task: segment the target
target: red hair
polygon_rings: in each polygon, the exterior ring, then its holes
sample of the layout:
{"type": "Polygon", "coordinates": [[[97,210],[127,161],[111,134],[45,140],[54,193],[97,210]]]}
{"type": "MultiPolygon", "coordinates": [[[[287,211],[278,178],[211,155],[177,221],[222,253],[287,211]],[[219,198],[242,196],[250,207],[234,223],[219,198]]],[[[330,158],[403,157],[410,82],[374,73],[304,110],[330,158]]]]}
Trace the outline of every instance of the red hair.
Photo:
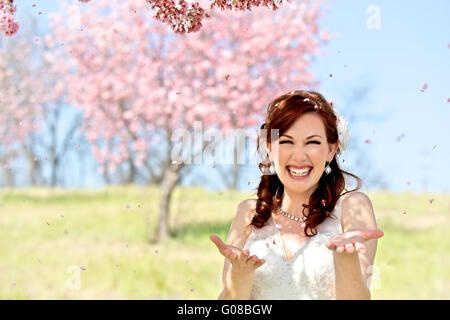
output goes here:
{"type": "MultiPolygon", "coordinates": [[[[279,136],[283,135],[302,114],[313,112],[319,115],[324,124],[328,144],[335,144],[339,139],[336,122],[337,118],[330,103],[318,92],[301,90],[279,96],[269,103],[266,120],[260,129],[267,129],[267,137],[258,136],[258,152],[261,138],[271,144],[271,129],[279,129],[279,136]]],[[[317,234],[317,226],[329,217],[339,197],[346,193],[360,189],[362,182],[360,178],[340,168],[335,156],[329,164],[332,170],[329,174],[323,174],[319,181],[318,187],[309,198],[309,203],[303,205],[303,213],[306,217],[305,226],[305,234],[310,237],[317,234]],[[358,181],[357,187],[351,191],[345,190],[345,184],[344,173],[353,177],[358,181]],[[304,214],[307,208],[309,214],[304,214]],[[341,194],[344,189],[345,193],[341,194]]],[[[251,225],[261,229],[270,217],[272,211],[276,209],[280,203],[284,189],[283,185],[276,174],[272,175],[262,175],[257,191],[256,213],[251,222],[251,225]]],[[[259,164],[261,171],[266,170],[270,163],[264,161],[259,164]]],[[[337,154],[342,151],[338,149],[337,154]]]]}

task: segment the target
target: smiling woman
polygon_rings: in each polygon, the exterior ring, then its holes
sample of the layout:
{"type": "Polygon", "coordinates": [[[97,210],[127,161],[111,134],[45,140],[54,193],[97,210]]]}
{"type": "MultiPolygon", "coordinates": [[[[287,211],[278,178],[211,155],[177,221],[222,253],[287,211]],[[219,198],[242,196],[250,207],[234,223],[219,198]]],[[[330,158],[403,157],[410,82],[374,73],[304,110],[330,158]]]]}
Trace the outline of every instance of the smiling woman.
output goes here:
{"type": "Polygon", "coordinates": [[[370,299],[368,270],[374,263],[377,239],[384,235],[377,227],[374,213],[369,197],[358,191],[362,181],[356,176],[341,169],[336,158],[346,147],[346,122],[320,93],[313,91],[293,91],[275,98],[269,105],[266,121],[261,127],[263,133],[258,139],[258,147],[262,139],[267,149],[267,160],[259,165],[262,175],[257,191],[257,199],[248,199],[239,204],[229,232],[226,245],[216,236],[210,237],[225,258],[223,274],[223,289],[219,299],[370,299]],[[344,173],[353,177],[358,181],[357,187],[350,191],[345,189],[344,173]],[[271,130],[278,130],[279,137],[274,138],[271,130]]]}

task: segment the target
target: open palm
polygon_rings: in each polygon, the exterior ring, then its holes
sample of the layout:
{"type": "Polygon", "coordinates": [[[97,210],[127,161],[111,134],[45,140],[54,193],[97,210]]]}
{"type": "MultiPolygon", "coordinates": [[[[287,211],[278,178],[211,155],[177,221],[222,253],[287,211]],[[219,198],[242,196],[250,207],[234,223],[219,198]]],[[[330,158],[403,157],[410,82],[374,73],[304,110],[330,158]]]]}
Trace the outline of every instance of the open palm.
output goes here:
{"type": "Polygon", "coordinates": [[[364,242],[368,240],[381,238],[384,234],[381,230],[377,229],[376,230],[360,229],[351,229],[341,234],[337,234],[330,238],[326,244],[327,247],[331,250],[336,250],[336,252],[341,253],[345,251],[349,253],[358,252],[365,253],[365,247],[364,242]]]}

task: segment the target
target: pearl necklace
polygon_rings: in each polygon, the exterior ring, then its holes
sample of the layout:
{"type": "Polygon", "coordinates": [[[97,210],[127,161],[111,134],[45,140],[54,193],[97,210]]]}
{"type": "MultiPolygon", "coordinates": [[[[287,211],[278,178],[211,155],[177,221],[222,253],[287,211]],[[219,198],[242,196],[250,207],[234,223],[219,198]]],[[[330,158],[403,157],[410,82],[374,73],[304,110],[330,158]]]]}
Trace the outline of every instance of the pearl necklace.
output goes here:
{"type": "Polygon", "coordinates": [[[306,217],[301,217],[301,218],[293,216],[286,212],[282,210],[280,206],[278,208],[278,212],[287,217],[295,221],[299,222],[303,225],[306,220],[306,217]]]}

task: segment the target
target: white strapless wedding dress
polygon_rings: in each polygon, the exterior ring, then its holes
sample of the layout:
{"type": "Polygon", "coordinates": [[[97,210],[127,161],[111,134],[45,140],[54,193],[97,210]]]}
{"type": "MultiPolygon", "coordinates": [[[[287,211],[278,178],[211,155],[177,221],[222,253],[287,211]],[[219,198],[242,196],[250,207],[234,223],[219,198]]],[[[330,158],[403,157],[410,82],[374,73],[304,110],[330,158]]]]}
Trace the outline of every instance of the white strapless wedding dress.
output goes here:
{"type": "Polygon", "coordinates": [[[243,248],[249,250],[251,255],[255,255],[265,260],[264,264],[255,270],[254,283],[251,293],[251,299],[260,300],[289,300],[308,299],[321,300],[336,299],[335,290],[335,278],[333,256],[333,252],[326,247],[326,243],[334,234],[343,233],[341,225],[341,195],[332,211],[336,218],[328,218],[317,227],[318,233],[312,237],[307,237],[290,259],[287,261],[280,232],[276,227],[273,215],[260,230],[254,227],[243,248]]]}

